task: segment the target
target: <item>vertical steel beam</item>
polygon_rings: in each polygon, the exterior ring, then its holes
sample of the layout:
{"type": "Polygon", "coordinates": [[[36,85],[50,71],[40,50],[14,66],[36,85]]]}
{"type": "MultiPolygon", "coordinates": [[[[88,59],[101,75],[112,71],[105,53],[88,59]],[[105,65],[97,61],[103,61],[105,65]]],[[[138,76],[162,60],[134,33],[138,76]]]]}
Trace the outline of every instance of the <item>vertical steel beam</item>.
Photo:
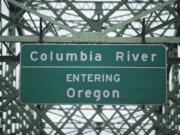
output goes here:
{"type": "Polygon", "coordinates": [[[145,36],[146,26],[145,22],[146,24],[145,19],[146,18],[143,18],[142,23],[142,34],[141,32],[142,40],[142,44],[145,44],[146,40],[145,42],[145,36]]]}
{"type": "MultiPolygon", "coordinates": [[[[3,122],[2,124],[3,116],[3,112],[4,111],[0,110],[0,134],[3,134],[3,122]]],[[[0,87],[0,104],[3,104],[3,94],[1,86],[0,87]]],[[[0,56],[2,56],[2,43],[0,43],[0,56]]],[[[2,75],[2,64],[0,61],[0,75],[2,75]]],[[[2,28],[2,20],[0,17],[0,31],[2,28]]],[[[2,4],[1,6],[2,2],[1,0],[0,3],[0,13],[2,12],[2,8],[1,10],[2,4]]]]}

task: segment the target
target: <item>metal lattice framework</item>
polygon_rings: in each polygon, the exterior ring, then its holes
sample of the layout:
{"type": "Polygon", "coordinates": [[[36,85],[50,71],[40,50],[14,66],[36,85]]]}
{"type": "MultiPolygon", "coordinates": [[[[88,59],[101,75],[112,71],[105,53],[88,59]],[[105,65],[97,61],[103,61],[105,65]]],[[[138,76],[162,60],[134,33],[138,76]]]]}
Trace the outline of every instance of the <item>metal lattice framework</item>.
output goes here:
{"type": "Polygon", "coordinates": [[[180,2],[177,0],[88,0],[1,0],[0,3],[0,64],[0,135],[45,135],[79,135],[83,134],[90,135],[96,134],[107,135],[162,135],[176,135],[180,134],[180,96],[179,69],[178,46],[180,42],[180,2]],[[19,98],[19,64],[20,46],[24,43],[57,43],[61,44],[74,43],[112,43],[116,44],[127,43],[159,43],[167,46],[168,58],[168,78],[168,100],[163,106],[141,105],[136,106],[126,105],[35,105],[25,105],[20,103],[19,98]]]}

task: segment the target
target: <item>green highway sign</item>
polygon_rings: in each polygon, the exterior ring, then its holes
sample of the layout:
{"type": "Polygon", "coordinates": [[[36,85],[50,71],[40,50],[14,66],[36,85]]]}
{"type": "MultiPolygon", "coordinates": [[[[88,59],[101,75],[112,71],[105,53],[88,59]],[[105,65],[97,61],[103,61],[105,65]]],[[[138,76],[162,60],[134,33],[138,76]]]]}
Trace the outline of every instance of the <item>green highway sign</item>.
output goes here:
{"type": "Polygon", "coordinates": [[[21,49],[21,64],[20,98],[21,102],[31,104],[104,104],[164,104],[166,100],[166,49],[161,45],[88,45],[90,44],[82,45],[52,45],[23,45],[21,49]]]}

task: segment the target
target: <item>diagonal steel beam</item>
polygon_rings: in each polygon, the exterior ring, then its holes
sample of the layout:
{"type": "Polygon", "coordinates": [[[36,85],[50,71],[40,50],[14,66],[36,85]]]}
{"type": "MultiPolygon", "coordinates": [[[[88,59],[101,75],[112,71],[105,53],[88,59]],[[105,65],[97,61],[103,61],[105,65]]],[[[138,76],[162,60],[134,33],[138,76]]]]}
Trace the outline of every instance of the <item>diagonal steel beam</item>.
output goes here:
{"type": "Polygon", "coordinates": [[[125,3],[129,0],[123,0],[119,3],[112,9],[104,16],[103,17],[98,23],[99,25],[107,21],[112,14],[116,11],[122,6],[125,4],[123,3],[125,3]]]}
{"type": "Polygon", "coordinates": [[[95,112],[90,118],[86,118],[88,117],[86,116],[80,111],[81,115],[83,115],[84,119],[86,119],[86,123],[79,129],[77,134],[75,135],[81,135],[86,128],[91,125],[92,121],[95,117],[96,115],[97,117],[97,112],[95,112]]]}
{"type": "Polygon", "coordinates": [[[0,107],[0,110],[2,110],[10,104],[8,103],[10,103],[19,96],[19,94],[17,90],[3,77],[0,75],[0,82],[3,82],[6,86],[12,90],[13,94],[9,95],[7,100],[5,102],[4,101],[0,107]]]}
{"type": "Polygon", "coordinates": [[[155,31],[166,26],[174,23],[180,21],[180,18],[174,18],[170,20],[161,24],[150,29],[145,32],[146,34],[151,33],[154,31],[155,31]]]}
{"type": "Polygon", "coordinates": [[[50,17],[42,14],[32,9],[27,6],[26,6],[20,2],[18,2],[14,0],[7,0],[7,1],[16,6],[29,12],[45,20],[46,21],[48,21],[57,26],[60,28],[61,28],[73,34],[77,33],[76,32],[76,31],[73,30],[67,26],[64,25],[54,20],[50,17]]]}
{"type": "Polygon", "coordinates": [[[155,7],[149,10],[141,12],[142,13],[138,14],[135,16],[121,23],[115,25],[110,28],[107,29],[102,33],[106,34],[113,31],[117,29],[120,29],[124,27],[128,24],[145,16],[157,10],[161,10],[172,3],[178,0],[169,0],[169,1],[162,3],[164,4],[158,5],[155,7]]]}
{"type": "MultiPolygon", "coordinates": [[[[104,122],[103,124],[104,124],[104,128],[107,127],[112,130],[111,131],[115,135],[117,133],[117,131],[114,131],[114,129],[116,129],[116,127],[113,124],[110,124],[110,120],[112,120],[112,116],[111,119],[108,119],[105,114],[103,114],[103,112],[99,112],[97,111],[97,115],[99,115],[100,117],[104,122]]],[[[96,107],[92,106],[94,110],[97,110],[97,108],[96,107]]],[[[116,114],[116,112],[114,112],[114,115],[116,114]]],[[[103,126],[102,126],[103,127],[103,126]]],[[[102,129],[103,129],[103,128],[102,129]]]]}
{"type": "Polygon", "coordinates": [[[12,25],[14,24],[12,22],[8,22],[5,26],[4,25],[0,31],[0,35],[2,35],[4,32],[5,31],[12,25]]]}
{"type": "Polygon", "coordinates": [[[96,31],[98,31],[98,26],[97,26],[93,23],[92,22],[90,19],[85,16],[82,12],[78,10],[76,6],[75,7],[71,1],[66,1],[68,0],[64,1],[72,10],[73,8],[73,11],[79,15],[82,19],[86,21],[89,26],[96,31]]]}
{"type": "MultiPolygon", "coordinates": [[[[132,14],[132,11],[134,16],[137,14],[139,14],[146,9],[146,8],[149,4],[149,2],[148,2],[140,9],[142,10],[138,11],[139,12],[135,14],[134,12],[129,6],[129,9],[126,3],[126,7],[131,11],[132,14]]],[[[117,35],[122,36],[125,31],[128,27],[129,24],[128,24],[124,26],[122,30],[121,28],[121,31],[117,32],[117,35]]],[[[131,26],[132,28],[132,25],[131,26]]]]}
{"type": "MultiPolygon", "coordinates": [[[[175,18],[176,14],[176,10],[174,10],[174,7],[170,7],[170,6],[165,9],[168,10],[175,18]]],[[[163,3],[164,1],[165,0],[160,0],[158,1],[163,3]]]]}
{"type": "MultiPolygon", "coordinates": [[[[38,35],[38,32],[29,27],[28,27],[23,24],[19,22],[18,21],[6,16],[6,15],[0,13],[0,18],[2,18],[10,22],[10,24],[14,24],[22,28],[23,28],[28,31],[36,35],[38,35]]],[[[0,33],[2,33],[1,31],[0,33]]]]}
{"type": "MultiPolygon", "coordinates": [[[[164,26],[171,25],[172,24],[180,21],[180,17],[175,17],[177,18],[174,18],[163,23],[159,25],[152,28],[148,29],[145,30],[145,34],[148,34],[160,29],[161,28],[166,27],[164,26]]],[[[140,36],[140,35],[141,34],[137,35],[140,36]]]]}
{"type": "Polygon", "coordinates": [[[61,17],[54,9],[50,4],[50,3],[45,0],[42,1],[46,4],[46,5],[53,13],[56,17],[56,21],[57,20],[61,21],[64,25],[68,26],[68,25],[65,20],[64,21],[61,17]]]}
{"type": "MultiPolygon", "coordinates": [[[[64,128],[65,125],[70,121],[71,121],[73,125],[77,128],[78,128],[76,124],[74,122],[72,118],[77,112],[79,109],[79,107],[77,107],[77,108],[72,111],[74,112],[68,113],[68,111],[62,110],[64,109],[60,106],[61,111],[65,114],[64,115],[65,117],[63,117],[58,123],[62,122],[64,119],[64,122],[63,123],[65,124],[61,125],[62,126],[58,128],[62,128],[60,129],[64,128]],[[67,119],[65,121],[64,118],[66,117],[67,119]]],[[[72,107],[70,109],[74,107],[72,105],[72,107]]]]}
{"type": "MultiPolygon", "coordinates": [[[[128,130],[131,126],[131,125],[126,119],[124,115],[120,113],[122,112],[118,111],[120,108],[118,109],[114,104],[113,107],[115,111],[116,109],[116,112],[121,118],[124,122],[124,125],[125,123],[128,128],[127,128],[128,130]]],[[[136,135],[137,135],[137,131],[135,130],[133,130],[133,134],[136,135]]],[[[120,127],[117,132],[119,133],[121,129],[120,127]]]]}
{"type": "Polygon", "coordinates": [[[44,119],[56,132],[56,134],[63,135],[65,135],[57,125],[51,121],[51,120],[47,115],[43,113],[34,106],[30,105],[32,106],[28,106],[35,111],[36,111],[37,114],[43,118],[41,119],[44,119]]]}
{"type": "Polygon", "coordinates": [[[139,119],[136,123],[130,126],[128,130],[124,133],[124,135],[128,135],[132,132],[130,131],[134,131],[135,128],[139,125],[147,118],[158,108],[155,106],[153,107],[149,110],[148,111],[144,116],[139,119]]]}

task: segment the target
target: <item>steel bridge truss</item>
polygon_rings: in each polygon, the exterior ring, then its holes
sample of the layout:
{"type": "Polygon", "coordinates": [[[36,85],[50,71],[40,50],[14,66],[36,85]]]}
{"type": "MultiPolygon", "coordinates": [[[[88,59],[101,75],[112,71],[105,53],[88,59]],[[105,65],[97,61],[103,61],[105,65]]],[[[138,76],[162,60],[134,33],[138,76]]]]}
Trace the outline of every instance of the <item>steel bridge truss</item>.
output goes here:
{"type": "Polygon", "coordinates": [[[1,0],[0,3],[0,90],[0,134],[5,135],[67,135],[79,135],[83,134],[90,135],[96,134],[107,135],[157,135],[176,135],[180,134],[180,94],[179,71],[179,55],[178,51],[180,40],[180,1],[176,0],[90,0],[28,0],[1,0]],[[166,104],[153,106],[154,105],[26,105],[21,103],[19,99],[19,64],[20,46],[24,43],[48,43],[67,44],[71,43],[104,44],[139,44],[143,43],[164,44],[167,48],[168,57],[167,72],[167,80],[168,84],[167,95],[168,95],[166,104]]]}

